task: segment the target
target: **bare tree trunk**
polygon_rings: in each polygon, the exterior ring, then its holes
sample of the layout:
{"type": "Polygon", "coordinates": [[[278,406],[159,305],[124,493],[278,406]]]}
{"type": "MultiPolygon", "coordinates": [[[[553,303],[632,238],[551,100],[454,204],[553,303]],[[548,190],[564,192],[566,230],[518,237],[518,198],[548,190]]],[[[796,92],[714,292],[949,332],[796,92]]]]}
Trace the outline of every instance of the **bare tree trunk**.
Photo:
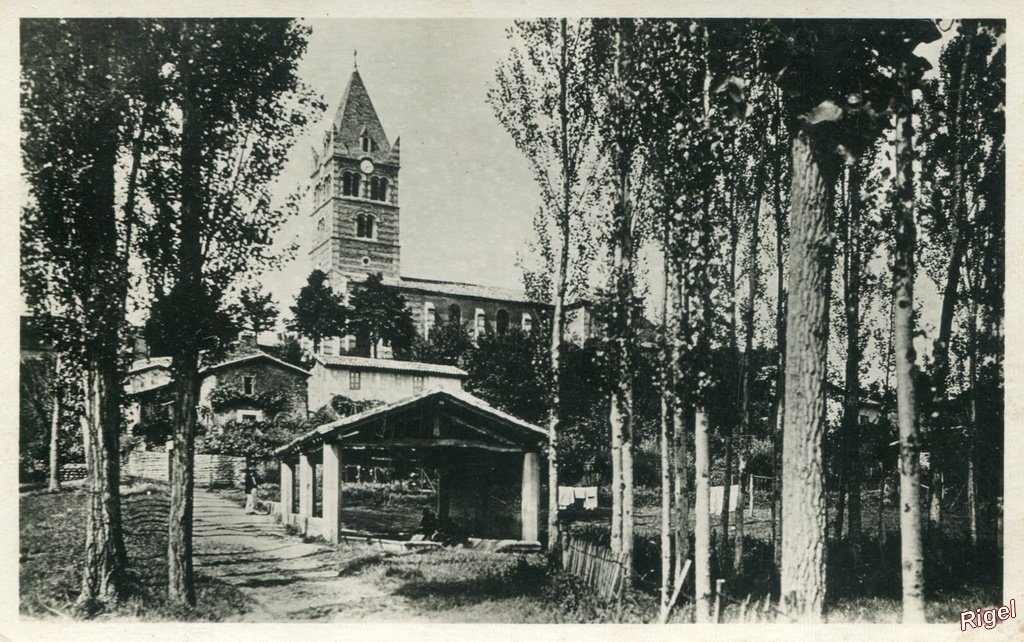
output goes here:
{"type": "Polygon", "coordinates": [[[911,90],[906,79],[906,68],[900,70],[904,84],[902,100],[896,123],[896,150],[897,200],[895,230],[894,285],[894,342],[897,385],[897,411],[900,440],[900,522],[904,623],[925,622],[923,559],[921,534],[920,475],[920,441],[917,422],[914,377],[916,355],[913,344],[914,329],[913,284],[915,273],[914,255],[916,243],[916,228],[914,218],[913,148],[912,104],[911,90]]]}
{"type": "Polygon", "coordinates": [[[701,409],[696,412],[695,433],[695,479],[696,491],[695,512],[695,595],[696,605],[695,618],[697,623],[710,623],[711,591],[710,556],[711,550],[709,467],[710,460],[707,416],[701,409]]]}
{"type": "Polygon", "coordinates": [[[632,448],[633,396],[633,250],[632,207],[630,201],[630,174],[632,167],[632,144],[625,126],[627,104],[625,95],[624,52],[628,47],[624,37],[625,28],[619,20],[615,33],[614,80],[617,117],[615,139],[611,149],[615,196],[612,239],[612,294],[614,302],[611,337],[618,360],[616,367],[616,379],[613,384],[610,418],[614,467],[616,455],[618,459],[618,489],[613,492],[613,538],[616,533],[616,515],[618,519],[619,548],[624,558],[624,585],[628,587],[632,580],[633,556],[633,471],[632,448]],[[616,500],[620,504],[617,512],[614,506],[616,500]]]}
{"type": "Polygon", "coordinates": [[[666,211],[664,218],[663,260],[662,342],[666,358],[662,368],[660,429],[661,525],[661,575],[660,598],[660,621],[667,621],[672,582],[672,530],[671,526],[673,493],[671,475],[672,456],[671,451],[672,441],[671,431],[678,428],[671,423],[674,408],[678,401],[675,397],[675,381],[673,375],[673,351],[670,346],[675,340],[675,323],[670,323],[677,313],[677,309],[670,309],[670,300],[674,299],[670,294],[673,287],[672,276],[673,250],[672,219],[666,211]]]}
{"type": "Polygon", "coordinates": [[[558,471],[557,442],[561,412],[560,399],[562,377],[561,366],[561,345],[564,339],[565,317],[565,300],[567,289],[570,234],[570,211],[572,194],[568,137],[569,118],[567,101],[568,81],[567,72],[568,54],[567,21],[564,17],[560,22],[561,48],[560,52],[559,89],[560,144],[562,167],[562,211],[559,217],[560,246],[555,283],[555,295],[550,348],[550,364],[552,375],[552,397],[548,420],[548,475],[549,497],[547,547],[549,551],[556,550],[559,541],[558,498],[558,471]]]}
{"type": "MultiPolygon", "coordinates": [[[[199,319],[192,315],[183,315],[173,358],[175,397],[173,404],[173,448],[170,454],[170,503],[168,533],[168,599],[174,603],[195,604],[195,592],[192,553],[192,534],[194,475],[193,461],[198,398],[199,319]]],[[[204,132],[200,110],[192,101],[193,86],[191,79],[192,26],[186,21],[181,25],[182,57],[180,72],[183,89],[181,100],[181,181],[182,185],[180,238],[177,261],[177,297],[182,298],[184,292],[201,292],[203,288],[203,261],[201,231],[204,201],[202,182],[203,161],[201,151],[201,138],[204,132]]]]}
{"type": "Polygon", "coordinates": [[[977,507],[976,490],[976,474],[977,404],[978,399],[977,390],[977,303],[972,301],[968,328],[970,352],[969,360],[968,381],[970,400],[970,420],[967,437],[968,449],[967,496],[967,505],[970,541],[972,546],[977,547],[978,541],[977,507]]]}
{"type": "Polygon", "coordinates": [[[86,401],[87,457],[91,465],[88,478],[89,504],[86,521],[85,560],[83,571],[83,588],[79,601],[89,609],[97,602],[116,600],[122,591],[125,578],[126,559],[121,524],[118,447],[120,424],[120,410],[118,398],[121,383],[115,366],[95,358],[90,360],[87,373],[88,384],[86,401]]]}
{"type": "MultiPolygon", "coordinates": [[[[772,497],[771,501],[772,523],[771,545],[775,570],[781,569],[782,494],[782,452],[785,411],[786,347],[786,300],[784,260],[785,216],[782,210],[782,154],[775,153],[773,210],[775,223],[776,312],[776,345],[778,352],[778,362],[774,413],[775,429],[772,439],[772,497]]],[[[782,108],[780,99],[776,96],[775,132],[777,141],[782,138],[782,132],[780,112],[782,108]]]]}
{"type": "Polygon", "coordinates": [[[747,302],[744,311],[744,350],[741,361],[741,436],[738,472],[739,483],[736,503],[737,507],[735,522],[736,531],[733,566],[736,574],[742,574],[743,570],[744,540],[744,511],[747,456],[746,451],[746,444],[750,434],[753,421],[752,391],[755,377],[755,369],[752,363],[755,314],[757,291],[760,286],[758,254],[760,239],[760,222],[763,199],[765,176],[759,172],[757,178],[755,206],[750,227],[750,245],[748,253],[748,287],[747,302]]]}
{"type": "MultiPolygon", "coordinates": [[[[723,483],[723,503],[720,515],[721,537],[719,552],[719,557],[724,574],[729,575],[733,559],[730,543],[730,516],[731,492],[734,479],[733,472],[734,464],[736,427],[733,421],[726,421],[721,424],[724,431],[725,453],[723,483]]],[[[737,372],[741,372],[743,360],[738,347],[738,309],[736,303],[736,274],[739,230],[736,201],[736,190],[734,182],[730,187],[729,196],[729,265],[728,288],[730,298],[729,347],[737,372]]],[[[742,378],[741,374],[735,397],[738,406],[741,402],[742,378]]]]}
{"type": "Polygon", "coordinates": [[[822,452],[826,396],[825,377],[827,364],[829,255],[830,251],[830,202],[834,180],[833,160],[818,158],[813,149],[813,142],[808,131],[798,131],[792,140],[791,228],[785,386],[786,429],[783,440],[784,488],[782,543],[781,596],[787,611],[802,621],[821,621],[825,592],[826,514],[822,452]]]}
{"type": "Polygon", "coordinates": [[[847,178],[847,218],[846,286],[844,291],[847,335],[847,349],[845,373],[844,438],[844,463],[848,497],[848,535],[854,546],[855,553],[861,529],[860,464],[858,453],[861,440],[859,414],[859,402],[860,392],[859,375],[861,355],[860,342],[860,329],[861,249],[859,229],[860,213],[860,183],[858,166],[854,164],[848,167],[847,178]]]}
{"type": "Polygon", "coordinates": [[[62,399],[61,381],[62,360],[58,352],[55,359],[52,389],[52,401],[49,452],[49,477],[48,492],[60,492],[60,480],[59,441],[60,419],[62,399]]]}
{"type": "MultiPolygon", "coordinates": [[[[679,581],[685,561],[689,556],[689,500],[687,466],[687,445],[686,436],[690,427],[690,419],[692,415],[688,406],[687,397],[675,398],[675,403],[672,408],[672,463],[674,515],[675,582],[679,581]]],[[[670,342],[672,378],[677,390],[679,382],[684,381],[684,374],[681,361],[683,356],[683,336],[688,333],[689,298],[683,291],[685,279],[681,263],[670,262],[672,270],[670,282],[674,297],[673,308],[679,316],[679,324],[671,323],[673,330],[670,342]]]]}
{"type": "MultiPolygon", "coordinates": [[[[124,297],[126,290],[126,275],[119,274],[118,230],[115,203],[115,169],[117,157],[117,131],[116,116],[102,109],[98,116],[97,136],[104,137],[88,176],[82,180],[90,192],[92,218],[91,233],[96,257],[94,273],[109,275],[110,281],[94,284],[82,316],[91,326],[84,350],[85,387],[85,419],[83,423],[88,473],[89,508],[86,515],[85,553],[79,604],[89,609],[99,603],[117,599],[123,591],[127,564],[121,523],[119,442],[121,427],[120,402],[123,382],[118,364],[119,350],[119,329],[125,318],[124,297]]],[[[106,77],[110,62],[105,52],[100,52],[95,61],[100,77],[106,77]]]]}

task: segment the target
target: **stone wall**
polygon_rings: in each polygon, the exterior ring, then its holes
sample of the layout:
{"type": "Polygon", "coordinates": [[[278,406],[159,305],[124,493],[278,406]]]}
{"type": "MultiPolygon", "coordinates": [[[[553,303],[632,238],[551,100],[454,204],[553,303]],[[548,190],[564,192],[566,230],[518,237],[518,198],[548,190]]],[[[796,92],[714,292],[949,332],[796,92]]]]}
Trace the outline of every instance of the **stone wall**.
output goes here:
{"type": "MultiPolygon", "coordinates": [[[[200,487],[224,486],[245,487],[245,458],[225,455],[196,454],[194,464],[195,486],[200,487]]],[[[144,451],[136,451],[128,454],[122,462],[122,475],[158,481],[169,481],[168,452],[144,451]]]]}

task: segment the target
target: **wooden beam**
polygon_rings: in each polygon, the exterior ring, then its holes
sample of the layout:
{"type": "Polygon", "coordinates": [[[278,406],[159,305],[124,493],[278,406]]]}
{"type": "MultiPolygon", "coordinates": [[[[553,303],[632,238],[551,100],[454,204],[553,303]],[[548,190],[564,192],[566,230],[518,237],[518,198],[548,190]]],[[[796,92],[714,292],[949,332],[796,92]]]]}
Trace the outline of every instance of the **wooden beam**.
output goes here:
{"type": "Polygon", "coordinates": [[[484,450],[496,452],[531,452],[527,447],[519,446],[500,446],[480,441],[460,439],[421,439],[405,438],[403,439],[391,439],[378,442],[344,442],[343,447],[347,449],[378,449],[401,448],[418,448],[425,449],[445,447],[452,447],[484,450]]]}
{"type": "Polygon", "coordinates": [[[454,416],[450,416],[451,421],[456,424],[464,427],[509,445],[518,445],[516,442],[498,434],[489,429],[474,425],[461,418],[454,416]]]}

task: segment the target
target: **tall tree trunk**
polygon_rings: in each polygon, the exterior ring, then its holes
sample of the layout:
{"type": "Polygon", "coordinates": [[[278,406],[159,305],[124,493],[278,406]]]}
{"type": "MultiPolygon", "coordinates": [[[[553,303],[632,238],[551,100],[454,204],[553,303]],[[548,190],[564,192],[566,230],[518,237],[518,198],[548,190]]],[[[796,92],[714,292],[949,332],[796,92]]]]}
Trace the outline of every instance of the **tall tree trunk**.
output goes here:
{"type": "Polygon", "coordinates": [[[917,422],[914,377],[916,355],[913,343],[914,332],[913,283],[915,272],[914,256],[916,243],[916,229],[914,217],[913,149],[912,102],[911,89],[907,80],[907,69],[900,69],[903,94],[896,122],[896,169],[897,185],[894,270],[894,355],[897,386],[897,411],[900,441],[900,519],[903,607],[903,623],[925,622],[923,555],[921,535],[920,474],[920,441],[917,422]]]}
{"type": "Polygon", "coordinates": [[[802,621],[821,621],[825,592],[826,517],[822,453],[826,397],[825,376],[827,365],[829,256],[830,252],[830,203],[834,181],[834,160],[820,158],[814,153],[812,135],[801,129],[792,139],[791,209],[788,312],[787,323],[785,402],[787,427],[783,439],[783,506],[781,596],[787,610],[802,621]]]}
{"type": "Polygon", "coordinates": [[[662,339],[665,361],[662,366],[660,428],[661,527],[661,542],[660,622],[667,619],[672,583],[672,505],[673,493],[671,475],[672,456],[671,452],[672,438],[671,433],[676,427],[671,424],[674,407],[678,402],[675,398],[675,385],[672,360],[674,351],[670,347],[675,340],[675,324],[670,322],[678,312],[670,308],[671,292],[673,287],[672,278],[673,249],[672,220],[666,211],[664,216],[663,261],[662,339]]]}
{"type": "MultiPolygon", "coordinates": [[[[194,471],[194,445],[198,398],[199,321],[194,314],[183,314],[173,357],[175,396],[173,404],[173,448],[170,455],[170,502],[168,536],[168,597],[171,602],[195,605],[195,591],[192,552],[192,538],[194,471]]],[[[192,25],[186,20],[181,27],[182,52],[180,70],[182,87],[181,106],[181,219],[177,264],[176,300],[184,302],[182,293],[200,292],[204,289],[201,232],[204,198],[202,143],[203,121],[200,107],[195,104],[190,63],[192,48],[192,25]]]]}
{"type": "Polygon", "coordinates": [[[49,492],[60,492],[60,478],[59,441],[60,419],[62,399],[61,378],[62,363],[61,357],[58,352],[55,359],[52,392],[52,399],[49,454],[49,481],[48,488],[49,492]]]}
{"type": "Polygon", "coordinates": [[[618,487],[613,493],[613,537],[618,529],[619,548],[624,560],[624,586],[629,586],[632,580],[633,556],[633,471],[632,450],[633,394],[633,248],[630,174],[632,162],[632,145],[625,124],[627,104],[625,94],[624,51],[628,50],[621,21],[616,24],[615,38],[614,77],[617,117],[615,139],[612,149],[612,166],[615,172],[614,179],[615,200],[613,216],[613,239],[612,292],[614,307],[611,336],[618,360],[612,394],[610,417],[614,465],[616,450],[618,461],[618,487]],[[614,504],[619,502],[618,525],[616,530],[614,504]]]}
{"type": "MultiPolygon", "coordinates": [[[[974,88],[967,82],[968,72],[974,37],[977,29],[977,21],[968,21],[974,25],[973,30],[967,35],[956,84],[949,92],[956,104],[952,111],[953,123],[950,133],[954,140],[952,219],[952,241],[950,247],[950,257],[943,289],[938,330],[932,353],[931,399],[924,402],[936,406],[948,396],[948,380],[950,369],[949,352],[959,287],[959,279],[968,241],[966,190],[964,175],[963,149],[970,139],[965,131],[964,96],[974,88]]],[[[929,524],[937,529],[941,524],[942,508],[941,504],[942,482],[941,458],[937,448],[933,448],[930,459],[929,471],[931,479],[929,486],[929,524]]],[[[941,429],[945,413],[933,411],[930,415],[937,419],[937,428],[941,429]]]]}
{"type": "Polygon", "coordinates": [[[977,548],[978,540],[977,507],[976,490],[976,441],[978,432],[976,427],[978,398],[977,391],[977,317],[978,307],[976,302],[972,300],[968,330],[970,334],[968,338],[970,350],[968,376],[968,384],[970,399],[970,417],[967,437],[968,451],[967,496],[967,506],[969,526],[969,534],[971,545],[977,548]]]}
{"type": "MultiPolygon", "coordinates": [[[[859,321],[861,278],[861,249],[859,229],[860,201],[860,181],[858,165],[852,164],[847,169],[847,214],[846,218],[847,232],[845,260],[847,277],[844,290],[844,298],[847,335],[845,374],[845,399],[843,421],[843,442],[844,450],[843,459],[848,498],[848,535],[856,548],[861,529],[860,464],[858,453],[861,441],[859,414],[860,392],[859,375],[861,354],[859,321]]],[[[836,534],[841,538],[841,529],[836,534]]]]}
{"type": "MultiPolygon", "coordinates": [[[[673,431],[671,448],[672,454],[672,473],[673,481],[675,573],[675,581],[679,582],[684,562],[689,556],[689,503],[687,464],[687,435],[691,428],[692,413],[688,405],[688,395],[684,391],[683,396],[675,398],[675,403],[671,409],[673,431]]],[[[669,265],[671,269],[670,286],[674,294],[673,307],[674,315],[678,315],[678,323],[670,323],[673,327],[670,345],[671,373],[675,392],[684,380],[682,361],[684,349],[683,336],[688,336],[689,297],[683,290],[686,279],[683,272],[683,262],[672,261],[669,265]]]]}
{"type": "Polygon", "coordinates": [[[561,356],[561,345],[564,339],[565,317],[565,299],[567,290],[570,234],[570,213],[572,193],[568,136],[569,118],[567,99],[568,81],[568,50],[567,21],[564,17],[560,22],[561,47],[560,52],[559,91],[560,144],[562,167],[562,210],[558,218],[560,245],[555,284],[555,291],[550,350],[550,364],[552,376],[552,397],[548,420],[548,480],[549,494],[547,547],[550,552],[558,546],[559,538],[558,503],[558,471],[557,442],[561,414],[560,399],[562,379],[561,356]]]}
{"type": "Polygon", "coordinates": [[[747,456],[746,446],[753,424],[753,412],[752,393],[755,377],[755,369],[752,362],[756,298],[759,285],[759,270],[758,255],[760,239],[760,224],[765,178],[758,172],[755,198],[750,227],[750,245],[748,253],[748,289],[746,306],[744,310],[744,349],[741,361],[741,436],[738,472],[739,483],[736,503],[737,507],[735,522],[736,531],[733,566],[737,576],[743,572],[744,536],[744,511],[747,456]]]}
{"type": "MultiPolygon", "coordinates": [[[[733,559],[730,548],[730,518],[731,492],[734,479],[733,475],[736,427],[733,418],[722,423],[725,451],[723,482],[723,502],[720,515],[721,537],[719,551],[719,557],[724,574],[729,575],[733,559]]],[[[736,186],[732,182],[729,192],[729,266],[728,289],[730,297],[729,348],[737,372],[741,372],[742,360],[738,346],[738,307],[736,303],[736,274],[739,230],[736,201],[736,186]]],[[[734,398],[738,406],[741,400],[742,376],[736,389],[734,398]]]]}
{"type": "Polygon", "coordinates": [[[709,465],[710,461],[707,417],[703,410],[698,410],[696,414],[695,429],[695,481],[696,489],[695,512],[695,598],[696,604],[695,619],[698,624],[710,622],[711,585],[710,562],[711,547],[709,465]]]}
{"type": "MultiPolygon", "coordinates": [[[[95,282],[84,306],[83,317],[91,326],[84,350],[85,386],[85,441],[88,472],[89,507],[86,517],[85,555],[79,603],[88,609],[98,603],[116,599],[123,592],[127,565],[121,522],[119,441],[121,428],[120,402],[123,382],[119,364],[119,329],[125,318],[124,301],[127,275],[120,272],[115,190],[118,137],[117,117],[111,111],[97,116],[95,161],[82,181],[92,202],[90,234],[95,260],[93,268],[95,282]]],[[[99,78],[109,77],[110,61],[108,52],[93,50],[98,55],[95,62],[99,78]]]]}
{"type": "MultiPolygon", "coordinates": [[[[773,211],[775,226],[776,309],[776,345],[778,353],[778,362],[773,416],[775,423],[772,441],[772,498],[771,502],[772,516],[772,549],[774,569],[778,572],[781,567],[782,495],[782,452],[785,410],[786,348],[786,300],[784,259],[785,255],[784,241],[786,216],[782,209],[782,196],[783,182],[782,165],[783,155],[775,150],[773,211]]],[[[775,126],[776,140],[782,140],[781,111],[782,107],[780,97],[776,96],[777,103],[775,107],[775,126]]]]}

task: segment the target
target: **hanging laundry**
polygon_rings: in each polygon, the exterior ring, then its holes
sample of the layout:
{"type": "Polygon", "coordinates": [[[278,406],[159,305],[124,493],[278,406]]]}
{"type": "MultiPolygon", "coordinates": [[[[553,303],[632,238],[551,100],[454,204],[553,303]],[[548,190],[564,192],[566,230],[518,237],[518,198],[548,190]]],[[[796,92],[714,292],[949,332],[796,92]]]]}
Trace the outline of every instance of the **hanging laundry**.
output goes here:
{"type": "Polygon", "coordinates": [[[591,510],[598,508],[598,487],[594,486],[590,486],[582,488],[585,492],[584,505],[584,509],[591,510]]]}
{"type": "Polygon", "coordinates": [[[558,500],[559,508],[563,509],[567,508],[573,504],[575,499],[574,488],[569,486],[558,486],[558,500]]]}

